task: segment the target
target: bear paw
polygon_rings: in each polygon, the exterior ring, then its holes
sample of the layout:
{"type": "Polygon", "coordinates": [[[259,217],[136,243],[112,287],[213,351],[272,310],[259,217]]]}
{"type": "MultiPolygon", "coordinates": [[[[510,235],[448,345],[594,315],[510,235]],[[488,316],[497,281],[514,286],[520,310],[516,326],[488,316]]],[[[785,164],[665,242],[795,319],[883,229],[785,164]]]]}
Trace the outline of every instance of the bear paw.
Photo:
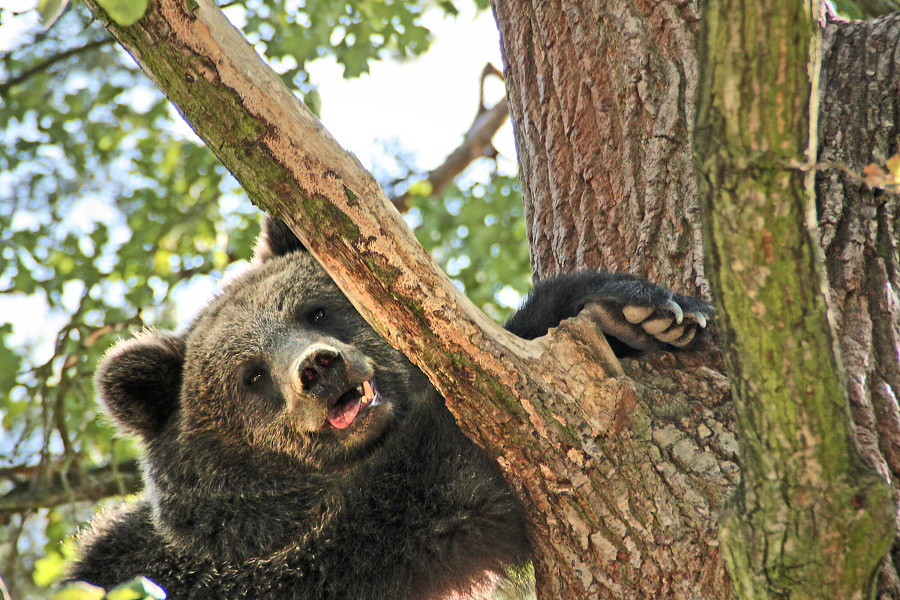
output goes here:
{"type": "Polygon", "coordinates": [[[617,339],[635,350],[646,350],[656,346],[660,343],[681,348],[686,347],[696,340],[707,326],[712,310],[709,305],[694,298],[682,297],[674,294],[661,302],[650,305],[627,304],[623,305],[591,302],[588,306],[604,333],[617,339]]]}

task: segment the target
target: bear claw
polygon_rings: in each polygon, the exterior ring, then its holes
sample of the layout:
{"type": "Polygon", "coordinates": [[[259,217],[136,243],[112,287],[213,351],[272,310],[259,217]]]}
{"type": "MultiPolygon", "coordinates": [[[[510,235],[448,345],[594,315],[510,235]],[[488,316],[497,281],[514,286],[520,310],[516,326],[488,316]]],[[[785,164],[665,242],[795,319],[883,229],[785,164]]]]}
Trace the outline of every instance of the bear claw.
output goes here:
{"type": "Polygon", "coordinates": [[[646,343],[639,342],[640,335],[646,335],[660,342],[678,347],[688,346],[708,324],[707,315],[699,310],[685,310],[673,297],[663,301],[657,306],[650,306],[627,304],[621,307],[621,315],[627,323],[637,327],[637,331],[629,332],[620,326],[616,326],[608,320],[605,320],[606,332],[635,348],[646,347],[646,343]]]}

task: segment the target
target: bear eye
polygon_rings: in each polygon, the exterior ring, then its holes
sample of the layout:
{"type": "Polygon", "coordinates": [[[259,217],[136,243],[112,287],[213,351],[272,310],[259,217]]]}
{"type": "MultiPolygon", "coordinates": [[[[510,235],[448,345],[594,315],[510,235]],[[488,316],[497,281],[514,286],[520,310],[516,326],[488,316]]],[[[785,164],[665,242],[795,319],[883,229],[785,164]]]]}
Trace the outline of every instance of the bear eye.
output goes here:
{"type": "Polygon", "coordinates": [[[253,389],[257,389],[266,381],[268,374],[264,368],[258,367],[252,367],[245,370],[243,377],[243,384],[248,388],[253,389]]]}
{"type": "Polygon", "coordinates": [[[325,321],[326,313],[324,309],[320,308],[317,308],[309,312],[307,319],[310,324],[315,325],[322,325],[325,321]]]}

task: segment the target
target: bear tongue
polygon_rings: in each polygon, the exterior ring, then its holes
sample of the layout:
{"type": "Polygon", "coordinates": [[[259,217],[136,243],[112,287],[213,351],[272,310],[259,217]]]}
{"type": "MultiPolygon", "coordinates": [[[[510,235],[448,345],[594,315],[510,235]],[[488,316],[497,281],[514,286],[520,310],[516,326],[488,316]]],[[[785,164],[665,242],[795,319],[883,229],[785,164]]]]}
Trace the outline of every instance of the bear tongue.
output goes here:
{"type": "Polygon", "coordinates": [[[360,410],[360,401],[357,399],[346,403],[337,405],[328,411],[327,415],[327,419],[330,424],[337,429],[345,429],[352,424],[360,410]]]}
{"type": "Polygon", "coordinates": [[[337,429],[345,429],[351,425],[362,408],[370,406],[376,398],[376,393],[372,385],[369,381],[365,381],[362,385],[362,393],[359,392],[359,388],[352,390],[343,396],[339,403],[328,411],[326,417],[328,423],[337,429]]]}

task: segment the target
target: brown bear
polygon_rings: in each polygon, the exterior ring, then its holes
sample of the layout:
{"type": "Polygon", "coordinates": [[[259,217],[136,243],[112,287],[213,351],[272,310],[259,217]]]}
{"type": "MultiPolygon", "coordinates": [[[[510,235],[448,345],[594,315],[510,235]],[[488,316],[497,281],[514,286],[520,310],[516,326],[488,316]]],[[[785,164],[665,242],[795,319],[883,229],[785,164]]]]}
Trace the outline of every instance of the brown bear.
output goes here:
{"type": "MultiPolygon", "coordinates": [[[[142,441],[145,490],[142,498],[109,515],[100,516],[82,537],[80,556],[67,577],[106,587],[143,575],[164,587],[170,599],[209,598],[251,599],[420,600],[477,594],[494,584],[518,580],[530,562],[528,529],[523,508],[492,459],[460,432],[438,392],[410,361],[376,334],[285,225],[270,219],[265,223],[253,267],[232,281],[179,333],[145,332],[112,348],[96,373],[96,389],[106,411],[121,431],[142,441]]],[[[531,339],[579,311],[587,301],[600,301],[611,316],[607,328],[625,342],[622,351],[649,345],[653,339],[636,320],[665,340],[684,346],[706,323],[709,305],[632,277],[593,272],[565,276],[538,287],[507,328],[531,339]]]]}

